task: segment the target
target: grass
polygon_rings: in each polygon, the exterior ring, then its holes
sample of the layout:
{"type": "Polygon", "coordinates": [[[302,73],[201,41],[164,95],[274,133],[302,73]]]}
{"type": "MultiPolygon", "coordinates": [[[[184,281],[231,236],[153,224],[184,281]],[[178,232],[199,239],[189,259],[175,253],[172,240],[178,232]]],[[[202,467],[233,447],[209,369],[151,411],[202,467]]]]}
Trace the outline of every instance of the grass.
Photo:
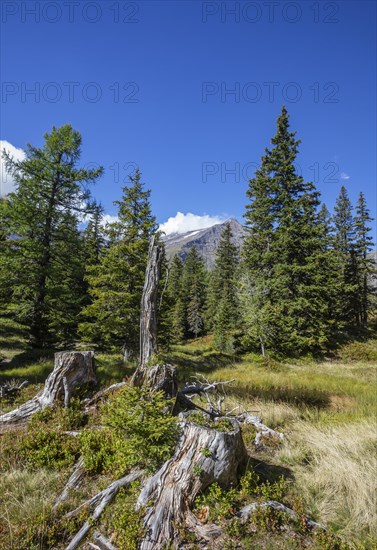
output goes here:
{"type": "Polygon", "coordinates": [[[218,362],[211,346],[211,338],[205,338],[174,349],[174,364],[179,366],[181,378],[204,375],[210,380],[236,380],[227,390],[227,403],[230,408],[237,406],[260,415],[266,424],[285,433],[286,437],[282,447],[257,454],[253,452],[256,468],[270,476],[275,471],[293,479],[292,495],[303,495],[309,515],[335,532],[357,543],[365,543],[367,548],[375,548],[377,543],[377,463],[376,459],[377,443],[377,425],[376,421],[377,403],[377,360],[377,339],[365,343],[349,344],[340,350],[338,359],[319,361],[309,359],[279,362],[264,360],[259,356],[250,354],[236,360],[232,357],[218,354],[218,362]]]}
{"type": "MultiPolygon", "coordinates": [[[[244,430],[244,437],[251,450],[253,467],[266,479],[275,479],[282,474],[291,479],[291,497],[303,496],[308,515],[356,544],[366,544],[363,548],[376,549],[377,531],[376,481],[377,477],[376,453],[377,369],[377,339],[349,344],[343,347],[335,358],[320,361],[309,358],[281,361],[268,360],[253,354],[236,357],[214,351],[210,336],[174,348],[164,359],[178,367],[178,376],[181,384],[192,377],[204,376],[210,380],[235,380],[227,389],[227,407],[232,408],[238,406],[259,415],[267,425],[285,433],[285,440],[282,445],[270,446],[260,453],[252,449],[253,431],[244,430]]],[[[7,318],[0,328],[0,356],[6,359],[0,365],[0,381],[15,378],[27,379],[32,383],[17,399],[18,403],[29,398],[45,379],[53,366],[53,351],[26,350],[22,327],[16,326],[7,318]]],[[[134,365],[124,364],[120,354],[96,354],[97,370],[100,385],[105,386],[129,377],[134,369],[134,365]]],[[[45,479],[45,493],[37,491],[32,498],[32,481],[28,472],[14,471],[14,488],[25,486],[25,500],[36,498],[35,510],[39,508],[56,481],[53,477],[45,479]]],[[[13,495],[4,509],[5,496],[1,496],[3,513],[0,534],[6,532],[9,541],[18,517],[22,517],[22,506],[19,513],[10,508],[13,495]]],[[[0,495],[10,494],[9,472],[0,485],[0,495]]],[[[0,404],[0,410],[9,410],[11,404],[0,404]]],[[[271,546],[278,548],[280,543],[276,541],[271,546]]],[[[36,475],[48,475],[39,470],[36,475]]]]}
{"type": "Polygon", "coordinates": [[[0,480],[0,548],[4,550],[18,550],[20,539],[28,539],[32,534],[36,524],[52,505],[52,498],[60,482],[60,473],[42,470],[32,471],[15,469],[1,475],[0,480]]]}

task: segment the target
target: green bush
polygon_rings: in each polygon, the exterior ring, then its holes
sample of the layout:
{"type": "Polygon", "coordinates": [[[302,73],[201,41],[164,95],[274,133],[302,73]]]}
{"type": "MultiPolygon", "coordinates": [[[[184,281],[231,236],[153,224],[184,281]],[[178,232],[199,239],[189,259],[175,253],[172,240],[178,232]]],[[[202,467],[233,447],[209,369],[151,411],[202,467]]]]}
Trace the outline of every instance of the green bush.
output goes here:
{"type": "Polygon", "coordinates": [[[83,412],[82,402],[76,398],[72,398],[70,401],[69,407],[66,408],[61,405],[56,405],[52,407],[47,407],[42,411],[38,411],[31,417],[30,424],[32,426],[37,426],[42,423],[49,426],[51,429],[66,431],[71,431],[79,429],[86,425],[88,419],[87,415],[83,412]]]}
{"type": "MultiPolygon", "coordinates": [[[[198,496],[195,500],[195,509],[199,516],[208,514],[207,519],[217,522],[232,518],[237,510],[246,503],[257,499],[262,501],[269,500],[276,500],[281,501],[285,495],[287,490],[287,481],[282,477],[272,483],[268,481],[261,483],[258,475],[254,470],[250,469],[241,478],[237,489],[233,488],[226,490],[222,489],[217,483],[212,484],[204,494],[198,496]]],[[[277,519],[281,519],[280,516],[258,508],[256,515],[256,519],[261,522],[265,520],[265,524],[273,525],[273,520],[277,519]]]]}
{"type": "Polygon", "coordinates": [[[136,510],[136,503],[138,495],[140,491],[140,483],[136,481],[128,492],[123,488],[121,488],[116,498],[115,504],[109,512],[109,522],[111,530],[115,530],[116,534],[115,542],[118,547],[130,550],[137,550],[139,541],[145,533],[143,522],[144,509],[136,510]]]}
{"type": "Polygon", "coordinates": [[[197,511],[207,507],[209,511],[208,520],[220,522],[233,516],[236,510],[238,503],[238,493],[235,489],[223,490],[217,483],[213,483],[205,494],[198,496],[195,500],[195,507],[197,511]]]}
{"type": "Polygon", "coordinates": [[[369,342],[352,342],[345,345],[339,350],[338,355],[340,359],[346,362],[353,361],[377,361],[377,352],[375,342],[371,341],[369,342]]]}
{"type": "Polygon", "coordinates": [[[20,458],[33,467],[43,467],[58,470],[72,466],[78,457],[80,449],[79,443],[75,437],[61,433],[52,429],[46,429],[35,424],[30,426],[24,438],[20,439],[17,448],[20,458]]]}
{"type": "Polygon", "coordinates": [[[79,437],[85,466],[90,470],[100,472],[112,471],[118,474],[122,474],[134,466],[142,467],[151,471],[155,470],[159,465],[170,457],[174,448],[178,433],[178,419],[170,414],[171,403],[165,399],[162,392],[152,392],[146,388],[127,387],[120,390],[103,405],[101,412],[101,420],[104,430],[84,430],[79,437]]]}

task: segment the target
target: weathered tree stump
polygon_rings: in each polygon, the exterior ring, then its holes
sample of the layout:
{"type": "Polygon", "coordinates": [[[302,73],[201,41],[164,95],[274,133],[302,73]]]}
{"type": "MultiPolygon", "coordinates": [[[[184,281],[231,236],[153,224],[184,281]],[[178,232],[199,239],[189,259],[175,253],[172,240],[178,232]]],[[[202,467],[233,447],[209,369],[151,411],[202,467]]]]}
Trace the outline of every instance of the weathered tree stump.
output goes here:
{"type": "Polygon", "coordinates": [[[139,386],[143,385],[148,372],[148,364],[158,350],[157,343],[157,314],[158,288],[164,251],[163,247],[159,244],[155,244],[155,237],[152,237],[149,248],[148,259],[141,302],[140,327],[140,359],[139,366],[136,370],[132,379],[132,383],[139,386]]]}
{"type": "Polygon", "coordinates": [[[181,438],[173,457],[163,465],[159,471],[145,483],[138,500],[138,507],[148,506],[148,502],[152,500],[152,505],[147,510],[144,520],[147,533],[140,544],[140,550],[162,550],[166,544],[172,544],[174,548],[180,548],[180,540],[177,526],[185,524],[185,516],[189,511],[198,493],[204,490],[215,481],[225,488],[237,484],[239,471],[246,463],[247,455],[238,423],[233,421],[233,431],[225,432],[200,426],[189,421],[185,421],[181,438]]]}
{"type": "Polygon", "coordinates": [[[9,427],[23,423],[29,420],[30,416],[36,412],[50,406],[55,402],[64,400],[65,406],[68,406],[71,397],[79,386],[96,382],[96,378],[94,370],[94,352],[90,351],[81,352],[77,351],[72,351],[68,352],[61,352],[55,353],[55,362],[53,371],[47,378],[43,391],[32,399],[22,405],[18,408],[10,412],[0,416],[0,433],[9,427]]]}

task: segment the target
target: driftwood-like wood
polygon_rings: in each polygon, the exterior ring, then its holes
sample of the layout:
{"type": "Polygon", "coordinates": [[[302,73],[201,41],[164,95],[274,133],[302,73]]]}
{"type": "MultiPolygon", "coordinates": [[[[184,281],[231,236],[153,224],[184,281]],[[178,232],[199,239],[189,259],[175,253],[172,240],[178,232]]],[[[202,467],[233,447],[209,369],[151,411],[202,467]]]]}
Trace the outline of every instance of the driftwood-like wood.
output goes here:
{"type": "MultiPolygon", "coordinates": [[[[186,526],[190,531],[194,532],[198,540],[205,543],[210,542],[216,548],[221,548],[221,543],[226,533],[225,529],[226,525],[219,525],[210,522],[206,523],[202,523],[194,513],[188,512],[186,516],[186,526]]],[[[253,513],[260,509],[264,510],[267,509],[275,510],[286,514],[291,520],[296,522],[300,519],[292,509],[276,501],[269,500],[264,502],[254,502],[245,506],[235,514],[234,518],[238,519],[241,524],[248,523],[253,513]]],[[[306,527],[310,529],[324,529],[323,526],[307,517],[304,518],[306,527]]]]}
{"type": "Polygon", "coordinates": [[[31,415],[38,411],[50,406],[55,402],[64,400],[66,407],[69,403],[69,400],[76,388],[82,385],[96,382],[96,378],[94,368],[94,352],[90,351],[81,352],[77,351],[72,351],[68,352],[61,352],[55,353],[55,362],[53,371],[48,377],[42,392],[16,409],[10,412],[0,416],[0,432],[9,427],[28,421],[31,415]]]}
{"type": "Polygon", "coordinates": [[[85,401],[85,409],[84,407],[85,412],[89,412],[90,410],[94,408],[110,394],[115,391],[127,385],[127,383],[123,381],[123,382],[116,383],[98,392],[91,398],[85,401]]]}
{"type": "Polygon", "coordinates": [[[77,490],[81,485],[85,476],[85,471],[83,458],[80,458],[75,466],[73,471],[69,479],[62,492],[56,500],[53,506],[52,510],[55,511],[61,503],[65,501],[68,497],[71,491],[77,490]]]}
{"type": "Polygon", "coordinates": [[[154,502],[147,510],[144,520],[147,533],[139,545],[140,550],[162,550],[164,545],[171,544],[177,549],[181,546],[177,526],[184,523],[185,515],[189,510],[197,494],[205,489],[215,481],[225,488],[236,484],[240,468],[246,463],[247,456],[238,423],[233,421],[234,429],[230,432],[223,432],[205,427],[186,421],[184,425],[182,435],[173,457],[163,465],[161,469],[145,483],[138,500],[138,507],[147,507],[149,502],[154,502]]]}
{"type": "Polygon", "coordinates": [[[93,539],[95,542],[95,544],[89,542],[89,546],[95,549],[96,550],[117,550],[117,548],[113,545],[111,541],[100,533],[96,531],[93,535],[93,539]]]}
{"type": "Polygon", "coordinates": [[[17,384],[16,382],[9,382],[2,384],[0,384],[0,398],[7,398],[12,397],[18,394],[22,389],[28,385],[28,380],[27,382],[26,380],[22,382],[17,384]]]}
{"type": "MultiPolygon", "coordinates": [[[[251,516],[258,508],[265,509],[269,508],[286,514],[294,521],[298,520],[296,513],[290,508],[281,503],[271,500],[264,502],[255,502],[247,505],[240,510],[235,516],[243,523],[248,522],[251,516]]],[[[309,518],[305,517],[305,523],[308,528],[313,529],[324,529],[323,526],[309,518]]]]}
{"type": "Polygon", "coordinates": [[[121,487],[128,487],[131,483],[140,478],[143,473],[142,471],[134,471],[128,475],[112,483],[105,489],[83,504],[76,510],[72,513],[66,515],[65,517],[72,517],[77,511],[82,509],[84,506],[90,508],[96,506],[89,519],[86,521],[67,547],[66,550],[74,550],[78,547],[89,531],[91,527],[101,515],[106,507],[115,497],[121,487]]]}
{"type": "Polygon", "coordinates": [[[173,398],[177,395],[178,387],[176,368],[168,364],[159,364],[154,366],[145,368],[143,371],[143,385],[153,388],[154,391],[163,391],[166,398],[168,399],[173,398]]]}
{"type": "Polygon", "coordinates": [[[254,442],[255,446],[257,450],[263,448],[263,437],[274,437],[277,439],[284,440],[284,435],[280,432],[273,430],[262,423],[260,417],[248,414],[244,414],[239,416],[239,420],[247,424],[251,424],[256,427],[257,431],[254,442]]]}
{"type": "Polygon", "coordinates": [[[155,237],[153,236],[150,243],[149,250],[148,260],[145,277],[145,281],[142,295],[140,325],[140,365],[144,367],[157,351],[157,309],[158,287],[160,278],[163,255],[163,247],[159,244],[155,244],[155,237]]]}

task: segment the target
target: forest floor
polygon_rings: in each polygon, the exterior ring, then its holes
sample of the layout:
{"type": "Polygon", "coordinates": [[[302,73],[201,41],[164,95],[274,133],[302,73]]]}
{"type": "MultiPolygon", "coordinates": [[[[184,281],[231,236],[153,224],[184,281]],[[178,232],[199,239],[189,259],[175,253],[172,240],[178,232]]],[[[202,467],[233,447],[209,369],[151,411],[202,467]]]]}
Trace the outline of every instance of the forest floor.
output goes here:
{"type": "MultiPolygon", "coordinates": [[[[286,499],[288,503],[299,500],[309,516],[353,544],[355,548],[375,549],[377,538],[377,463],[376,459],[377,443],[377,339],[349,344],[340,349],[337,355],[326,360],[316,361],[311,358],[277,361],[251,354],[235,357],[213,351],[211,337],[205,337],[174,348],[166,357],[169,363],[177,366],[180,384],[196,377],[204,377],[210,381],[235,380],[226,387],[226,398],[222,406],[229,408],[239,407],[261,417],[266,425],[283,433],[285,437],[282,443],[266,440],[263,451],[253,449],[254,430],[244,430],[244,440],[249,450],[252,464],[262,479],[272,482],[282,475],[289,481],[289,489],[286,499]]],[[[0,542],[3,533],[10,549],[13,533],[17,533],[17,522],[34,522],[33,517],[44,509],[46,502],[62,488],[59,473],[42,469],[30,472],[9,468],[1,468],[0,485],[0,542]]],[[[29,384],[12,403],[0,399],[0,415],[35,395],[42,385],[53,366],[53,351],[26,350],[22,328],[4,317],[0,326],[0,382],[28,379],[29,384]]],[[[128,377],[133,373],[134,366],[124,364],[120,355],[97,353],[96,362],[100,385],[104,387],[128,377]]],[[[299,548],[294,543],[270,533],[264,543],[256,538],[250,548],[299,548]]],[[[341,547],[325,542],[321,547],[330,550],[341,547]]]]}

